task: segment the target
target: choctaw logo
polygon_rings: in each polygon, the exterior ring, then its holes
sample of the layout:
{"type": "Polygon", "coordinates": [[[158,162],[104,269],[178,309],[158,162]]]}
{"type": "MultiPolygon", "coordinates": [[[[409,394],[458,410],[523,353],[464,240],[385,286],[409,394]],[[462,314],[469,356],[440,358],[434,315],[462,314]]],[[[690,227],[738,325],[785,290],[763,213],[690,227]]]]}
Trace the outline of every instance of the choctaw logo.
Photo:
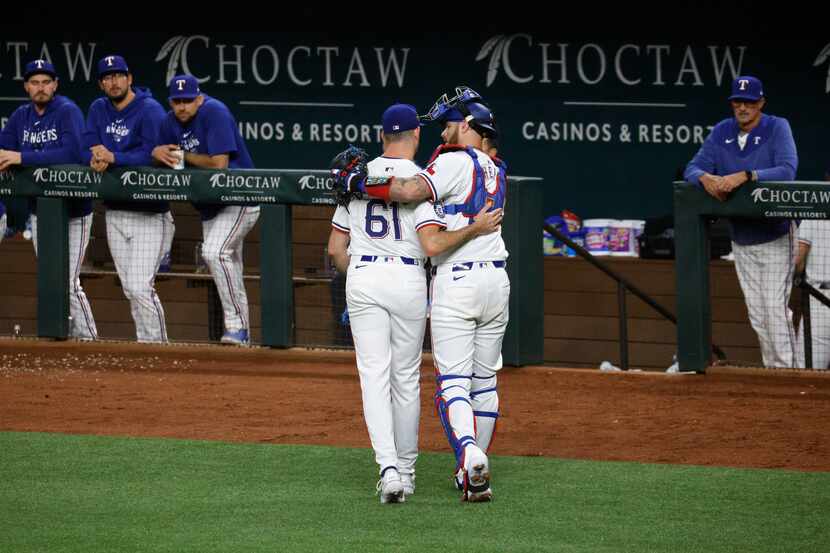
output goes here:
{"type": "Polygon", "coordinates": [[[33,173],[34,179],[36,183],[64,184],[100,184],[102,179],[102,174],[80,170],[60,170],[49,168],[38,168],[33,173]]]}
{"type": "MultiPolygon", "coordinates": [[[[206,47],[211,42],[207,36],[199,35],[191,36],[187,37],[179,35],[168,40],[161,48],[154,61],[158,62],[164,60],[169,55],[167,71],[165,82],[169,83],[171,79],[179,73],[179,66],[182,65],[182,72],[190,74],[190,71],[186,61],[188,48],[191,43],[196,40],[202,41],[206,47]]],[[[209,80],[209,78],[198,79],[200,83],[209,80]]]]}
{"type": "Polygon", "coordinates": [[[191,179],[192,175],[186,174],[152,173],[146,173],[135,171],[126,171],[120,177],[122,186],[135,186],[148,187],[159,186],[168,187],[172,186],[177,187],[189,187],[191,183],[191,179]]]}
{"type": "Polygon", "coordinates": [[[826,191],[798,190],[772,190],[765,187],[752,190],[751,195],[754,203],[774,203],[797,204],[825,204],[830,203],[830,190],[826,191]]]}
{"type": "Polygon", "coordinates": [[[210,182],[211,188],[227,188],[267,190],[279,188],[281,176],[255,175],[235,175],[224,173],[218,173],[210,176],[210,182]]]}
{"type": "Polygon", "coordinates": [[[333,190],[333,180],[331,177],[314,175],[305,175],[299,179],[300,190],[333,190]]]}
{"type": "MultiPolygon", "coordinates": [[[[813,66],[818,66],[826,62],[830,57],[830,44],[827,44],[821,51],[814,62],[813,66]]],[[[825,86],[825,92],[830,94],[830,65],[828,65],[828,72],[826,81],[825,86]]]]}
{"type": "Polygon", "coordinates": [[[474,61],[480,61],[490,56],[486,81],[486,86],[490,86],[495,79],[502,61],[505,43],[504,35],[497,35],[488,40],[482,47],[474,61]]]}

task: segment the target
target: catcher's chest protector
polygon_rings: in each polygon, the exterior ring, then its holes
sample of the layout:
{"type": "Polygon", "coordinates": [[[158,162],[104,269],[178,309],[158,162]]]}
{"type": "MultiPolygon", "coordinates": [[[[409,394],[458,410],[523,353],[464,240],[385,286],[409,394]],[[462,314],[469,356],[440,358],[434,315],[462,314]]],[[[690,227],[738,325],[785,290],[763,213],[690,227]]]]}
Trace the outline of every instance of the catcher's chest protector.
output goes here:
{"type": "Polygon", "coordinates": [[[444,205],[444,211],[448,214],[462,214],[472,219],[485,205],[490,205],[489,211],[504,207],[506,195],[506,165],[500,160],[494,162],[498,170],[495,189],[491,191],[487,190],[485,176],[477,155],[473,147],[450,144],[445,144],[436,149],[430,161],[445,153],[460,151],[466,152],[472,159],[474,166],[474,181],[471,193],[464,203],[444,205]]]}

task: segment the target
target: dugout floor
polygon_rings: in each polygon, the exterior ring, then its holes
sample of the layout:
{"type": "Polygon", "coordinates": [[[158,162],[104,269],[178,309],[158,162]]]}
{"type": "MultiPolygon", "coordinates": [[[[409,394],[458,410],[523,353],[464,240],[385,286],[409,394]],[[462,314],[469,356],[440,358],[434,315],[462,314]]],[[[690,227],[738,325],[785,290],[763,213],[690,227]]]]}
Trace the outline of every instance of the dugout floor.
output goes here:
{"type": "MultiPolygon", "coordinates": [[[[0,431],[42,431],[81,434],[161,437],[267,443],[335,445],[370,448],[360,405],[360,388],[352,352],[228,348],[217,346],[147,346],[129,343],[87,343],[0,339],[0,431]]],[[[502,414],[492,454],[824,471],[830,470],[830,375],[802,372],[776,373],[738,369],[713,369],[706,375],[668,375],[660,373],[603,373],[597,370],[529,367],[504,369],[499,380],[502,414]]],[[[433,385],[431,358],[427,358],[422,369],[421,449],[432,451],[449,451],[431,404],[433,385]]]]}

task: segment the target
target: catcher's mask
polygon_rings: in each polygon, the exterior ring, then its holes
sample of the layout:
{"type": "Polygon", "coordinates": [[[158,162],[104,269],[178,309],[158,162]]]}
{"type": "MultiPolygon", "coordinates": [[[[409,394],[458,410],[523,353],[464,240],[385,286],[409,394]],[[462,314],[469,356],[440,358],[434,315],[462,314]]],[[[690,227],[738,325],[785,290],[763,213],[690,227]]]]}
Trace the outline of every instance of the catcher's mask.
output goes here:
{"type": "Polygon", "coordinates": [[[450,121],[457,122],[464,120],[464,116],[454,106],[446,93],[439,97],[430,109],[428,113],[418,117],[423,122],[446,122],[450,121]]]}
{"type": "Polygon", "coordinates": [[[440,122],[465,120],[481,137],[498,138],[498,133],[494,116],[492,112],[478,93],[466,86],[455,87],[455,95],[451,98],[444,94],[438,99],[426,115],[419,117],[423,121],[436,121],[440,122]]]}

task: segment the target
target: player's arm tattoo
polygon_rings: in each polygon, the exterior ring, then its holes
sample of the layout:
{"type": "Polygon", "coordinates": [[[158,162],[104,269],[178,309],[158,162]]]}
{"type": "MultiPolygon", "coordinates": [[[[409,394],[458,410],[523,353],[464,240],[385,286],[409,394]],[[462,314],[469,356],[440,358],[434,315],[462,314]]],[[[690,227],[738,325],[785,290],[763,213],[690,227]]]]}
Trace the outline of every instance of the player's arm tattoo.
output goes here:
{"type": "Polygon", "coordinates": [[[406,203],[432,199],[432,193],[430,188],[424,178],[417,176],[405,178],[396,177],[392,179],[390,186],[390,200],[406,203]]]}

